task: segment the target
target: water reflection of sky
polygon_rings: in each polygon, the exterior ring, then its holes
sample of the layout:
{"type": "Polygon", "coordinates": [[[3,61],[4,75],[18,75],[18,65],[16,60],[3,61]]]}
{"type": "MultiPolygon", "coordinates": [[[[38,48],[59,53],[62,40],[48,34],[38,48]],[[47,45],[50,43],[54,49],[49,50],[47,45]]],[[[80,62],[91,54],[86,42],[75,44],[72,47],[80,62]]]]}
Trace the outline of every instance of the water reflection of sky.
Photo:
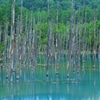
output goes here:
{"type": "Polygon", "coordinates": [[[91,97],[85,98],[86,97],[82,98],[71,98],[73,97],[68,98],[67,96],[61,95],[63,96],[58,96],[58,98],[55,96],[51,95],[47,96],[48,95],[41,96],[37,95],[39,96],[28,96],[14,97],[12,96],[8,98],[4,98],[0,99],[1,100],[100,100],[100,96],[95,98],[93,97],[92,99],[91,97]]]}

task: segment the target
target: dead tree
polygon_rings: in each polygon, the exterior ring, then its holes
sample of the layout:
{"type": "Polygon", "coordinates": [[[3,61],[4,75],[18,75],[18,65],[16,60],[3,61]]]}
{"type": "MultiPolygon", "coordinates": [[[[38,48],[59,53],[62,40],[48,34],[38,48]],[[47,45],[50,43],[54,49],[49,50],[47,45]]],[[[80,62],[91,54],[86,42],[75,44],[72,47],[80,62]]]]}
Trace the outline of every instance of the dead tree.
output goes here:
{"type": "MultiPolygon", "coordinates": [[[[1,24],[0,26],[0,45],[1,43],[1,35],[2,31],[1,24]]],[[[0,64],[2,60],[1,53],[1,49],[0,51],[0,64]]]]}
{"type": "Polygon", "coordinates": [[[15,27],[15,0],[12,0],[12,7],[11,11],[12,9],[11,13],[12,11],[11,16],[11,28],[10,41],[10,50],[9,48],[10,54],[9,56],[10,60],[10,72],[11,78],[10,76],[11,82],[13,78],[14,64],[14,41],[15,27]]]}
{"type": "Polygon", "coordinates": [[[99,37],[98,35],[99,39],[99,45],[98,54],[99,66],[99,70],[100,68],[100,29],[99,31],[99,37]]]}
{"type": "Polygon", "coordinates": [[[58,56],[57,58],[58,54],[58,37],[57,39],[58,35],[58,2],[57,0],[57,4],[56,13],[57,11],[56,18],[56,33],[55,40],[56,38],[55,51],[55,63],[56,75],[58,75],[58,71],[59,67],[58,62],[58,56]]]}
{"type": "Polygon", "coordinates": [[[94,62],[93,60],[94,63],[93,68],[95,68],[96,64],[96,38],[97,40],[96,33],[96,12],[94,10],[94,39],[93,52],[93,58],[94,62]]]}
{"type": "Polygon", "coordinates": [[[69,78],[69,73],[70,69],[71,65],[70,67],[71,63],[72,51],[73,42],[74,42],[73,38],[74,30],[74,0],[72,0],[72,8],[70,22],[70,33],[69,38],[68,51],[67,64],[67,78],[69,78]]]}
{"type": "Polygon", "coordinates": [[[86,11],[85,13],[85,17],[84,30],[82,43],[82,52],[83,50],[82,55],[82,69],[84,70],[85,59],[86,53],[86,40],[85,42],[86,34],[86,30],[87,32],[86,27],[86,11]]]}
{"type": "MultiPolygon", "coordinates": [[[[6,67],[6,73],[7,71],[8,72],[7,69],[8,69],[7,66],[7,51],[8,47],[7,49],[7,43],[8,31],[8,22],[5,26],[5,29],[4,34],[5,32],[4,37],[4,64],[3,62],[5,69],[6,67]]],[[[7,78],[8,77],[8,73],[7,74],[7,78]]]]}
{"type": "Polygon", "coordinates": [[[50,18],[49,14],[50,10],[49,12],[50,8],[49,5],[50,7],[49,2],[49,0],[48,1],[48,35],[47,48],[47,64],[46,73],[46,77],[48,77],[48,73],[49,61],[49,49],[50,49],[49,45],[49,41],[50,29],[50,18]]]}

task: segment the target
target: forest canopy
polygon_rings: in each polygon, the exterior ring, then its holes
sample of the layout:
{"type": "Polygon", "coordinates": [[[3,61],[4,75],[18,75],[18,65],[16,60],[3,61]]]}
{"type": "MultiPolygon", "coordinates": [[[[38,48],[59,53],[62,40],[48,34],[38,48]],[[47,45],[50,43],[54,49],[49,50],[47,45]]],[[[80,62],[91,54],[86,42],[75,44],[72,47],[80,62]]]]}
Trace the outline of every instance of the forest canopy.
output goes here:
{"type": "MultiPolygon", "coordinates": [[[[84,31],[84,25],[88,26],[87,27],[87,33],[89,30],[93,30],[91,32],[91,37],[89,38],[87,38],[87,40],[92,41],[92,44],[90,45],[93,45],[93,39],[94,23],[94,11],[96,16],[96,20],[98,31],[100,28],[100,0],[74,0],[74,8],[75,24],[76,24],[80,23],[82,26],[84,31]]],[[[48,0],[23,0],[23,8],[22,10],[23,24],[25,24],[26,12],[30,20],[31,12],[34,20],[35,18],[35,22],[38,23],[38,34],[40,33],[42,34],[44,38],[42,43],[46,43],[47,39],[45,36],[47,34],[48,30],[48,15],[47,6],[48,6],[47,2],[48,0]]],[[[58,32],[64,36],[66,32],[66,28],[70,29],[70,22],[72,7],[71,9],[72,1],[73,0],[49,0],[50,10],[49,13],[49,19],[52,23],[53,27],[53,30],[52,28],[54,35],[56,32],[56,23],[57,9],[58,11],[58,32]]],[[[0,0],[0,24],[3,25],[7,22],[8,22],[9,29],[9,33],[10,33],[11,15],[11,0],[0,0]]],[[[20,15],[20,8],[21,4],[20,0],[16,0],[15,11],[15,22],[17,22],[17,20],[20,15]]]]}

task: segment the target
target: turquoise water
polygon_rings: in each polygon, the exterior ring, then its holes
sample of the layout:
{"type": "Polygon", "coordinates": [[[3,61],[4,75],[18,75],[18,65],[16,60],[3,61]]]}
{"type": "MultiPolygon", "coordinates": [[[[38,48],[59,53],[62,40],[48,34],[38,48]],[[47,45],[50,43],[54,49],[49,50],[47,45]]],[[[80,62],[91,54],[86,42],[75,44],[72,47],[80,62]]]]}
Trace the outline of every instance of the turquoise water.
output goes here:
{"type": "Polygon", "coordinates": [[[85,70],[83,72],[80,68],[80,73],[78,74],[75,72],[70,71],[69,76],[69,78],[66,78],[67,74],[66,73],[66,69],[65,65],[60,66],[58,75],[55,74],[54,66],[50,67],[49,70],[49,75],[47,79],[46,75],[46,71],[45,67],[38,66],[36,70],[34,71],[31,70],[31,67],[22,67],[21,70],[19,80],[16,80],[16,73],[14,73],[13,82],[10,82],[9,79],[10,78],[6,79],[5,68],[1,68],[0,71],[0,100],[100,100],[100,74],[99,67],[98,63],[96,63],[96,67],[97,68],[93,69],[93,65],[92,60],[90,62],[90,60],[86,62],[85,66],[85,70]]]}
{"type": "Polygon", "coordinates": [[[78,79],[77,78],[77,83],[74,83],[75,80],[61,80],[57,79],[54,81],[50,81],[46,80],[46,81],[35,79],[35,81],[20,82],[22,81],[10,83],[7,80],[0,85],[0,95],[1,99],[0,100],[99,100],[100,98],[100,73],[95,71],[94,72],[88,73],[81,73],[80,77],[82,78],[78,79]]]}

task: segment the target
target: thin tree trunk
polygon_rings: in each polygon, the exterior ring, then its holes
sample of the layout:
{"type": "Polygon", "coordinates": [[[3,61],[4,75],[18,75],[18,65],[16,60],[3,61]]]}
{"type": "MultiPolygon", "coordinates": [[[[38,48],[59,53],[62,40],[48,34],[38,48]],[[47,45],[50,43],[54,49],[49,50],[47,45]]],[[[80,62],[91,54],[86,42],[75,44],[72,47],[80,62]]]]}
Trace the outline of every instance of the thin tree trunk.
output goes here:
{"type": "Polygon", "coordinates": [[[94,12],[94,40],[93,53],[93,57],[94,63],[93,68],[95,68],[96,64],[96,38],[97,40],[96,35],[96,12],[94,12]]]}
{"type": "Polygon", "coordinates": [[[49,0],[48,1],[48,35],[47,48],[47,63],[46,74],[47,78],[48,76],[48,71],[49,59],[49,41],[50,29],[49,30],[50,26],[50,22],[49,9],[50,9],[49,6],[49,0]]]}
{"type": "Polygon", "coordinates": [[[82,55],[82,69],[84,70],[85,59],[86,51],[86,40],[85,42],[86,34],[86,14],[85,12],[85,17],[84,30],[83,38],[82,45],[83,50],[82,55]]]}
{"type": "MultiPolygon", "coordinates": [[[[1,35],[2,31],[1,24],[0,26],[0,45],[1,43],[1,35]]],[[[2,62],[2,58],[1,55],[2,57],[1,53],[2,54],[0,49],[0,63],[2,62]]]]}
{"type": "Polygon", "coordinates": [[[69,78],[69,73],[70,69],[71,65],[70,67],[71,62],[72,48],[73,44],[73,40],[74,28],[74,0],[72,0],[72,9],[70,21],[70,29],[69,42],[68,54],[68,58],[66,59],[68,59],[67,66],[67,78],[69,78]]]}
{"type": "Polygon", "coordinates": [[[99,47],[98,54],[99,66],[99,71],[100,69],[100,29],[99,32],[99,47]]]}
{"type": "Polygon", "coordinates": [[[57,0],[57,5],[56,12],[57,10],[56,21],[56,39],[55,52],[55,62],[56,72],[56,76],[58,73],[58,68],[59,70],[58,61],[58,56],[57,58],[58,54],[58,37],[57,39],[58,33],[58,2],[57,0]]]}
{"type": "MultiPolygon", "coordinates": [[[[7,43],[8,31],[8,24],[6,24],[5,26],[5,30],[4,34],[5,32],[4,41],[4,66],[6,69],[7,71],[7,43]]],[[[8,73],[7,74],[8,76],[8,73]]]]}
{"type": "Polygon", "coordinates": [[[10,40],[10,63],[11,69],[10,73],[11,77],[11,82],[13,77],[14,63],[14,41],[15,27],[15,0],[12,0],[12,7],[11,20],[11,33],[10,37],[11,35],[10,40]]]}

